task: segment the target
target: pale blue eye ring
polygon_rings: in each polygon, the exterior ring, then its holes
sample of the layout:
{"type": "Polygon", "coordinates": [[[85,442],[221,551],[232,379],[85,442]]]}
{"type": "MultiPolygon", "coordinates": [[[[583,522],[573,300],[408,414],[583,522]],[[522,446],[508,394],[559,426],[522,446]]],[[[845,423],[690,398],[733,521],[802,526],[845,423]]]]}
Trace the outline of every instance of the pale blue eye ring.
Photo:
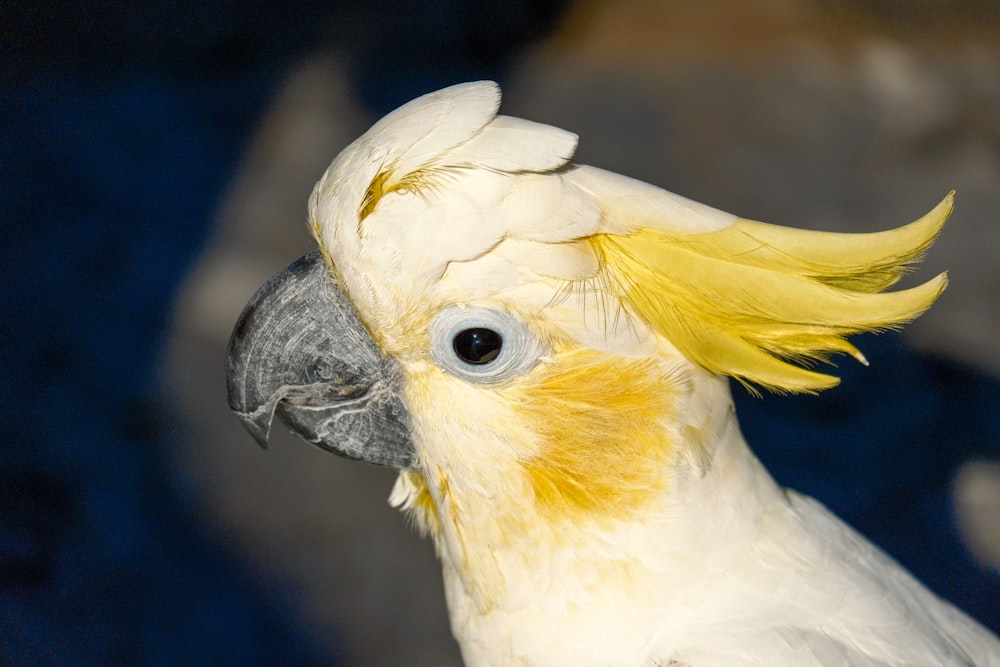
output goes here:
{"type": "Polygon", "coordinates": [[[519,376],[531,370],[546,351],[545,347],[527,327],[512,315],[502,310],[472,306],[452,306],[441,311],[431,327],[430,355],[437,365],[449,373],[466,381],[478,384],[500,383],[519,376]]]}

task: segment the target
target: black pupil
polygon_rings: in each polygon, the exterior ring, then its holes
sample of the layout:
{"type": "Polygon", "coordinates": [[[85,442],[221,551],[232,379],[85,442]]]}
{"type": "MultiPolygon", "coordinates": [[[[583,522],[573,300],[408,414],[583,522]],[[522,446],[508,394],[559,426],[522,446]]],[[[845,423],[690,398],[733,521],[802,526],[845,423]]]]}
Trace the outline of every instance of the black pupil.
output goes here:
{"type": "Polygon", "coordinates": [[[495,331],[485,328],[471,328],[459,332],[453,339],[453,347],[458,357],[467,363],[475,365],[480,365],[492,362],[499,354],[503,343],[501,335],[495,331]]]}

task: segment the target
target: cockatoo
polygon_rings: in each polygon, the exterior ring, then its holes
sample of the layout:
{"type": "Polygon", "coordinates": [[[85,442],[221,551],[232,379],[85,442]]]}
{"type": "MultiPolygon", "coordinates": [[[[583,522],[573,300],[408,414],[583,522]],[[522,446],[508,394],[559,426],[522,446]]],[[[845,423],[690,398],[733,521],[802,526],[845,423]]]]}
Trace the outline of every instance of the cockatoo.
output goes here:
{"type": "Polygon", "coordinates": [[[390,497],[432,540],[441,564],[453,633],[469,666],[617,666],[1000,665],[1000,640],[937,596],[817,502],[777,485],[751,452],[739,430],[727,379],[777,392],[819,392],[839,380],[810,366],[838,352],[865,360],[845,335],[897,327],[925,311],[946,286],[945,274],[910,289],[884,293],[930,245],[953,208],[951,194],[920,220],[896,229],[867,235],[803,231],[742,219],[626,177],[570,162],[578,137],[561,129],[498,114],[500,90],[493,82],[474,82],[425,95],[390,113],[336,157],[309,200],[309,222],[319,246],[262,286],[233,330],[227,362],[229,404],[263,446],[275,414],[303,439],[346,457],[400,469],[390,497]]]}

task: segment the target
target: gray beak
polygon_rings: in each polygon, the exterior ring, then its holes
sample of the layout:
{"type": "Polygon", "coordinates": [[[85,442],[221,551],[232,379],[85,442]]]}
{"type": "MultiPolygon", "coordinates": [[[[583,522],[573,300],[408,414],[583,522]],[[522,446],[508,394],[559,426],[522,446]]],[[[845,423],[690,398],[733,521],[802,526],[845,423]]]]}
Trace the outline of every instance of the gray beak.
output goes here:
{"type": "Polygon", "coordinates": [[[382,355],[344,294],[336,287],[317,250],[303,256],[264,284],[244,309],[231,336],[226,362],[228,403],[257,442],[265,448],[273,418],[276,414],[292,433],[317,446],[348,458],[401,469],[416,467],[416,458],[410,435],[410,421],[402,398],[401,373],[394,359],[382,355]]]}

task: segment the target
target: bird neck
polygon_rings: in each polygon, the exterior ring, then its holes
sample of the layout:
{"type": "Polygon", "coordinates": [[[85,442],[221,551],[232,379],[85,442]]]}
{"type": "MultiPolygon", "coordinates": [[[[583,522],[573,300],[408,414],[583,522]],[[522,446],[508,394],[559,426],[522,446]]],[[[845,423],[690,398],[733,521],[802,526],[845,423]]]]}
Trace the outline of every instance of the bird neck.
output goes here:
{"type": "Polygon", "coordinates": [[[714,560],[739,557],[741,546],[750,540],[762,510],[780,495],[780,491],[750,451],[739,430],[726,383],[715,378],[699,378],[712,399],[685,406],[689,421],[672,425],[662,437],[675,440],[672,457],[663,463],[653,484],[657,491],[626,512],[580,514],[569,507],[562,517],[537,498],[537,490],[518,482],[514,472],[500,469],[488,476],[478,475],[475,484],[461,483],[433,469],[401,475],[394,502],[410,510],[420,526],[433,537],[443,569],[450,607],[467,610],[466,614],[488,616],[496,611],[537,606],[542,591],[558,592],[544,599],[555,605],[584,605],[613,579],[631,582],[620,591],[655,585],[660,591],[673,574],[688,576],[705,568],[707,553],[714,560]]]}

